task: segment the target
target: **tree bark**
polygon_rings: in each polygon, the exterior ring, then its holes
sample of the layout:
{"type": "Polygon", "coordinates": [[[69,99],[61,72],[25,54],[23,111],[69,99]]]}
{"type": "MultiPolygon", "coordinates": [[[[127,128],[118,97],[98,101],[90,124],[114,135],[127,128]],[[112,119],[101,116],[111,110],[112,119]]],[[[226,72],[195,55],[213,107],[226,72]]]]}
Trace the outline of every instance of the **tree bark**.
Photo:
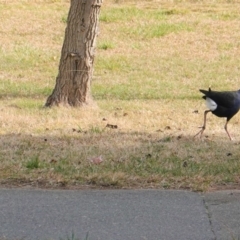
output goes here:
{"type": "Polygon", "coordinates": [[[62,48],[58,75],[56,78],[56,82],[55,87],[52,93],[48,98],[45,104],[48,107],[61,105],[80,106],[88,104],[92,102],[91,89],[91,83],[93,72],[93,68],[96,40],[98,33],[98,28],[100,9],[103,0],[71,0],[71,4],[68,16],[64,42],[62,48]]]}

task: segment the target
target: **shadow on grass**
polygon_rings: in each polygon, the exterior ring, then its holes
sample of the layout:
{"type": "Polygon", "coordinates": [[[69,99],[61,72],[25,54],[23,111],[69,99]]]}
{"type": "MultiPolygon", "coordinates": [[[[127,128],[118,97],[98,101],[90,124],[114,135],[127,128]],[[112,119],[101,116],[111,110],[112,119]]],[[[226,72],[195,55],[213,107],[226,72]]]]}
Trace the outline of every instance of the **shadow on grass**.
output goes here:
{"type": "Polygon", "coordinates": [[[232,186],[239,183],[240,165],[239,159],[240,155],[238,144],[228,141],[213,141],[206,139],[199,139],[182,135],[176,136],[162,132],[157,132],[152,134],[141,132],[124,132],[114,129],[102,131],[95,131],[91,130],[84,132],[80,130],[72,129],[63,136],[54,130],[47,129],[44,135],[39,135],[9,134],[0,136],[0,144],[1,150],[0,154],[1,166],[0,170],[1,184],[7,186],[28,186],[48,188],[150,188],[160,188],[189,189],[197,191],[204,191],[217,186],[221,187],[232,186]]]}

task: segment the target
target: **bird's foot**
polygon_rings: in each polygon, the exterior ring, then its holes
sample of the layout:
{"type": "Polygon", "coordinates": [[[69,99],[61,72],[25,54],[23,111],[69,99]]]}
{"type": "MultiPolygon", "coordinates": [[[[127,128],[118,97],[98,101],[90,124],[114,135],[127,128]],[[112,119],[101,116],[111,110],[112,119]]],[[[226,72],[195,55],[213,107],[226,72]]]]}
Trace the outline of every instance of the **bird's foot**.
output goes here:
{"type": "Polygon", "coordinates": [[[203,127],[198,127],[202,129],[195,135],[193,136],[195,137],[199,135],[199,133],[201,138],[203,131],[204,133],[205,127],[206,126],[201,126],[203,127]]]}

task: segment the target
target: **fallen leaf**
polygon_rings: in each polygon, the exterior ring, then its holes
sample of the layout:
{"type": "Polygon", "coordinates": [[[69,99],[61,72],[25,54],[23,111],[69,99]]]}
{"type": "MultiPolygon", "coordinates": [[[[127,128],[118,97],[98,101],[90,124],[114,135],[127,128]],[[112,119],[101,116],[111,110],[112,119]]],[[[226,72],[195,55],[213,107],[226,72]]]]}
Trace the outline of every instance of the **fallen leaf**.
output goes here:
{"type": "Polygon", "coordinates": [[[103,162],[103,160],[102,156],[100,156],[96,157],[88,158],[89,161],[94,164],[99,164],[103,162]]]}
{"type": "Polygon", "coordinates": [[[72,128],[72,130],[73,132],[82,133],[82,130],[80,129],[78,130],[74,128],[72,128]]]}
{"type": "Polygon", "coordinates": [[[185,167],[189,166],[187,165],[189,164],[185,161],[184,161],[182,166],[185,167]]]}
{"type": "Polygon", "coordinates": [[[109,124],[107,124],[106,127],[109,128],[113,129],[117,129],[119,127],[117,125],[109,124]]]}
{"type": "Polygon", "coordinates": [[[182,135],[179,135],[177,138],[177,140],[180,140],[182,137],[182,135]]]}
{"type": "Polygon", "coordinates": [[[50,163],[56,163],[58,161],[56,159],[52,159],[51,158],[50,163]]]}

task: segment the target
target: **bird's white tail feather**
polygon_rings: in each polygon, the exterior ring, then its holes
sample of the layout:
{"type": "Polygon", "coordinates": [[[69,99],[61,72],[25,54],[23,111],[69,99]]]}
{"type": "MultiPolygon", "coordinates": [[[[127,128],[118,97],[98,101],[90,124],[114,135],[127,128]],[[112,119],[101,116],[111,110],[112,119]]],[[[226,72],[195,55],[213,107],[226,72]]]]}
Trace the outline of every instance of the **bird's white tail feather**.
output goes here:
{"type": "Polygon", "coordinates": [[[212,111],[216,110],[217,106],[216,102],[212,100],[212,99],[207,97],[206,100],[206,106],[212,111]]]}

